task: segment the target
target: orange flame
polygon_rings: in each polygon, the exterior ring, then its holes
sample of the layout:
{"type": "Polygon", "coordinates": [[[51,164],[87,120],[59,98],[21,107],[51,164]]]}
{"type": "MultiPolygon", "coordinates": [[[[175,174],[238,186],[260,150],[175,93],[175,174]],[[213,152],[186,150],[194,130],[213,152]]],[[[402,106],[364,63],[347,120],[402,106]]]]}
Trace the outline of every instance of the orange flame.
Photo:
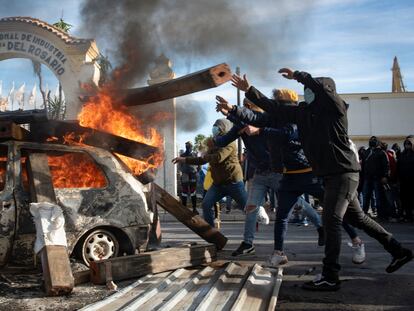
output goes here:
{"type": "MultiPolygon", "coordinates": [[[[129,112],[125,106],[114,107],[112,103],[112,98],[105,89],[96,96],[90,99],[84,106],[78,117],[81,126],[92,128],[106,132],[132,140],[160,148],[162,151],[163,141],[161,135],[153,128],[149,128],[149,133],[143,129],[143,125],[141,121],[137,119],[129,112]]],[[[117,154],[118,157],[130,168],[134,175],[139,175],[149,169],[159,167],[163,160],[163,152],[152,155],[144,161],[138,160],[117,154]]]]}
{"type": "MultiPolygon", "coordinates": [[[[86,154],[77,152],[73,152],[69,153],[62,153],[62,155],[55,155],[49,154],[47,155],[53,186],[55,188],[101,188],[106,187],[107,183],[105,176],[101,170],[96,165],[86,154]]],[[[26,164],[28,158],[24,155],[21,159],[22,171],[22,181],[24,189],[29,190],[29,182],[26,164]]],[[[0,167],[0,174],[2,173],[0,167]]]]}

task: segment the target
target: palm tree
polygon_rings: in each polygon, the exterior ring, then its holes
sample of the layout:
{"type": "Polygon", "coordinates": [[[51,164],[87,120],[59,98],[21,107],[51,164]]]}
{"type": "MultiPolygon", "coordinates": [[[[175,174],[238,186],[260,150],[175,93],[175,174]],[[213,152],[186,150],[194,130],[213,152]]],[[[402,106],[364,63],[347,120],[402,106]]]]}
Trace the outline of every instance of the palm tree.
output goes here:
{"type": "Polygon", "coordinates": [[[53,26],[67,33],[69,33],[69,31],[73,26],[71,24],[67,23],[62,19],[64,18],[59,18],[61,19],[57,22],[53,24],[53,26]]]}
{"type": "Polygon", "coordinates": [[[100,53],[98,57],[93,60],[94,61],[100,66],[100,73],[99,86],[103,86],[107,80],[108,79],[110,70],[112,70],[112,65],[108,57],[100,53]]]}

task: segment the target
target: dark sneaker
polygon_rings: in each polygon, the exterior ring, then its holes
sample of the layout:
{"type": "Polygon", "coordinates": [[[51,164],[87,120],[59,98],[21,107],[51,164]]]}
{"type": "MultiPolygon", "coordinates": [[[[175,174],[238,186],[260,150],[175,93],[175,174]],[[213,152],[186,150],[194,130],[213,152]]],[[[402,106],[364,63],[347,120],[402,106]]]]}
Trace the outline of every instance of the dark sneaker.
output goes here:
{"type": "Polygon", "coordinates": [[[238,256],[248,254],[253,254],[255,253],[255,249],[253,245],[246,243],[243,240],[237,250],[235,250],[232,254],[232,256],[238,256]]]}
{"type": "Polygon", "coordinates": [[[340,289],[340,282],[339,280],[335,281],[328,280],[320,274],[318,274],[313,281],[305,282],[307,283],[302,284],[302,288],[306,290],[319,291],[336,291],[340,289]]]}
{"type": "Polygon", "coordinates": [[[324,246],[325,244],[325,236],[323,227],[319,227],[317,230],[318,234],[318,245],[320,246],[324,246]]]}
{"type": "Polygon", "coordinates": [[[411,250],[403,248],[401,253],[402,253],[399,257],[395,257],[393,258],[391,263],[390,264],[386,269],[386,273],[390,273],[394,272],[413,259],[413,254],[411,250]]]}

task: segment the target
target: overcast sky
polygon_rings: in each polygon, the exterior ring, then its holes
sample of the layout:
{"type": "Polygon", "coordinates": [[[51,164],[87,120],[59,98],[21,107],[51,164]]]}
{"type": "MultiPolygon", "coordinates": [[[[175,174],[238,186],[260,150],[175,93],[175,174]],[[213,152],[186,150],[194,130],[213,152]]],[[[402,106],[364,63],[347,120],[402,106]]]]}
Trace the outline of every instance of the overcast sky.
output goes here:
{"type": "MultiPolygon", "coordinates": [[[[339,93],[387,92],[391,90],[391,69],[394,56],[398,57],[406,88],[410,91],[414,90],[414,1],[342,0],[258,0],[254,1],[240,0],[195,0],[190,2],[181,0],[148,0],[133,2],[140,12],[154,15],[156,38],[151,44],[155,50],[163,52],[172,59],[174,69],[178,76],[224,62],[229,63],[233,70],[238,66],[247,74],[252,83],[269,95],[272,88],[288,87],[302,93],[301,87],[295,82],[282,79],[277,74],[278,69],[285,66],[310,72],[314,76],[329,76],[334,77],[339,93]]],[[[89,37],[93,31],[81,11],[86,2],[81,0],[63,1],[41,0],[20,1],[0,0],[1,16],[31,16],[53,24],[63,15],[65,21],[73,25],[71,34],[78,37],[89,37]]],[[[180,131],[177,138],[181,146],[185,140],[192,140],[197,133],[210,134],[211,125],[219,116],[214,110],[214,95],[219,94],[233,101],[236,97],[235,89],[228,84],[210,91],[205,91],[192,95],[191,107],[202,112],[198,120],[200,127],[189,132],[180,131]]],[[[14,80],[17,88],[24,81],[30,90],[35,81],[29,61],[17,60],[0,61],[0,78],[3,82],[3,96],[14,80]]],[[[113,12],[113,18],[99,19],[99,29],[94,29],[98,48],[112,59],[115,64],[122,62],[108,37],[108,32],[117,25],[103,25],[109,23],[116,24],[115,20],[123,20],[113,12]]],[[[50,73],[45,78],[52,89],[57,82],[50,73]]],[[[143,85],[145,80],[138,80],[135,85],[143,85]]],[[[105,0],[98,3],[112,3],[105,0]]],[[[117,4],[124,1],[111,1],[117,4]]],[[[131,13],[130,20],[136,16],[131,13]]]]}

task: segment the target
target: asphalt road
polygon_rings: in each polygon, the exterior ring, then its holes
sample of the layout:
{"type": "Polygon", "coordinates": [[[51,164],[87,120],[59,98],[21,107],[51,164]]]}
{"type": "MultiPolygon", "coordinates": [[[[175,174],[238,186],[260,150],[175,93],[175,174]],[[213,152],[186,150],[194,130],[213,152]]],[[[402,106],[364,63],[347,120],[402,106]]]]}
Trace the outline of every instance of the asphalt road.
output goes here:
{"type": "MultiPolygon", "coordinates": [[[[317,246],[317,234],[315,229],[311,224],[307,227],[299,227],[295,225],[289,225],[285,249],[290,262],[285,266],[283,282],[279,295],[277,310],[414,310],[414,260],[393,274],[385,273],[385,267],[389,264],[391,257],[382,247],[379,243],[361,232],[360,235],[365,244],[367,255],[366,262],[358,266],[352,263],[352,250],[347,244],[347,234],[343,232],[342,250],[340,260],[342,267],[341,275],[342,285],[341,291],[330,293],[310,292],[300,289],[301,283],[312,279],[315,273],[320,273],[324,248],[317,246]],[[310,274],[305,274],[312,268],[316,269],[310,274]]],[[[273,223],[267,226],[260,225],[255,242],[256,254],[236,258],[231,256],[231,252],[238,246],[242,238],[243,230],[243,222],[239,221],[222,222],[221,231],[229,240],[224,250],[219,253],[219,259],[241,261],[264,262],[273,250],[273,223]]],[[[163,244],[194,241],[203,242],[200,238],[178,222],[162,222],[163,244]]],[[[393,233],[395,237],[407,247],[414,250],[414,224],[394,224],[388,223],[383,226],[393,233]]]]}

